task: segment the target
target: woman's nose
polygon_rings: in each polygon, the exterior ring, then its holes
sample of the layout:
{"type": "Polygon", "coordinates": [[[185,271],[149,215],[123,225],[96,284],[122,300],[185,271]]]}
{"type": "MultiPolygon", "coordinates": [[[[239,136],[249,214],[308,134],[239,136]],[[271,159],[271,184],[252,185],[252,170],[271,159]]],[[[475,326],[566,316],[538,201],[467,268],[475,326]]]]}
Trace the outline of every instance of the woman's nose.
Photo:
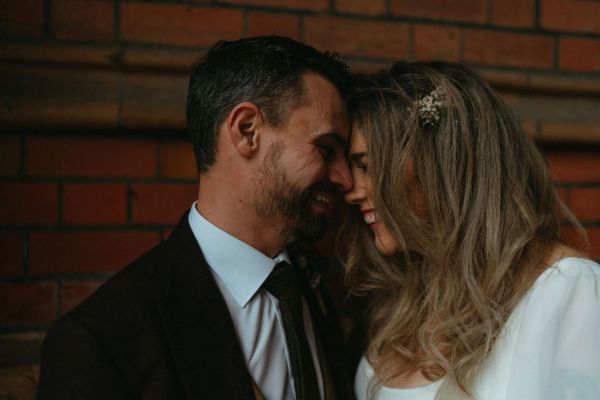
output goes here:
{"type": "Polygon", "coordinates": [[[354,184],[351,190],[346,193],[344,197],[345,202],[352,205],[357,205],[366,198],[366,193],[363,186],[360,182],[355,179],[354,184]]]}

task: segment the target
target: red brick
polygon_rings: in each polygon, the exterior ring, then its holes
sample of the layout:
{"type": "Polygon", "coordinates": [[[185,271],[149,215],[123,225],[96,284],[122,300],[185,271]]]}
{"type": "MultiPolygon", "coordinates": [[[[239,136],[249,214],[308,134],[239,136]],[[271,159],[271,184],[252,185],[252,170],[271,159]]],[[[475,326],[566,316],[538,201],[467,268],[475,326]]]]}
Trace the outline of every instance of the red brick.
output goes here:
{"type": "Polygon", "coordinates": [[[600,138],[600,122],[588,121],[581,122],[581,120],[576,122],[570,121],[543,120],[538,122],[539,132],[538,139],[542,142],[553,143],[551,142],[562,143],[578,143],[587,144],[598,143],[600,138]]]}
{"type": "Polygon", "coordinates": [[[320,11],[325,10],[329,7],[329,0],[220,0],[223,3],[237,4],[255,6],[269,6],[283,8],[289,8],[320,11]]]}
{"type": "Polygon", "coordinates": [[[569,207],[580,221],[596,221],[600,222],[600,188],[572,188],[570,191],[570,198],[569,207]]]}
{"type": "Polygon", "coordinates": [[[125,139],[86,137],[54,137],[32,136],[27,138],[27,173],[36,176],[67,176],[120,177],[152,177],[156,175],[157,165],[157,146],[155,140],[145,139],[125,139]]]}
{"type": "Polygon", "coordinates": [[[591,258],[600,262],[600,227],[589,227],[585,228],[589,247],[582,240],[578,232],[575,229],[566,227],[561,229],[560,234],[560,238],[568,245],[579,250],[586,252],[589,256],[591,258]]]}
{"type": "Polygon", "coordinates": [[[23,238],[21,234],[16,232],[2,232],[0,235],[0,254],[3,254],[0,258],[0,276],[10,275],[11,276],[24,274],[23,265],[23,255],[24,251],[23,238]]]}
{"type": "Polygon", "coordinates": [[[563,187],[559,187],[557,190],[558,197],[559,197],[562,202],[566,205],[568,205],[569,191],[568,189],[563,187]]]}
{"type": "Polygon", "coordinates": [[[596,1],[582,0],[542,0],[540,8],[541,12],[540,21],[542,26],[549,29],[558,30],[595,33],[600,33],[600,2],[596,1]]]}
{"type": "Polygon", "coordinates": [[[583,39],[565,38],[560,40],[560,68],[564,70],[587,72],[595,72],[600,70],[600,41],[591,39],[583,39]]]}
{"type": "Polygon", "coordinates": [[[0,136],[0,176],[13,176],[18,174],[20,166],[20,136],[10,135],[12,136],[0,136]]]}
{"type": "Polygon", "coordinates": [[[183,212],[190,208],[192,203],[197,197],[198,184],[137,184],[132,187],[133,196],[132,205],[133,214],[132,219],[134,223],[144,223],[173,224],[177,223],[183,212]]]}
{"type": "Polygon", "coordinates": [[[338,11],[350,13],[370,15],[380,15],[386,13],[386,0],[373,0],[369,1],[359,0],[335,0],[335,7],[338,11]]]}
{"type": "Polygon", "coordinates": [[[300,24],[299,17],[292,15],[278,13],[256,12],[250,12],[247,17],[247,27],[246,36],[252,36],[275,35],[286,36],[298,40],[300,35],[300,24]]]}
{"type": "MultiPolygon", "coordinates": [[[[64,128],[82,133],[89,127],[99,131],[114,131],[118,126],[119,99],[121,80],[126,73],[119,70],[113,57],[118,54],[118,48],[103,48],[81,45],[74,46],[54,45],[48,42],[37,42],[32,46],[28,44],[14,45],[22,55],[15,54],[15,61],[21,59],[21,62],[2,62],[2,88],[0,92],[1,116],[3,124],[19,126],[34,130],[53,131],[52,136],[64,128]],[[34,49],[38,46],[47,47],[41,55],[34,49]]],[[[4,57],[12,58],[10,54],[4,57]]]]}
{"type": "Polygon", "coordinates": [[[162,143],[160,151],[160,162],[161,168],[160,175],[164,177],[183,179],[197,179],[198,177],[196,161],[192,144],[186,140],[169,140],[162,143]]]}
{"type": "Polygon", "coordinates": [[[31,234],[30,253],[30,272],[37,275],[42,274],[111,272],[116,271],[130,262],[159,242],[159,232],[147,231],[112,231],[106,232],[35,232],[31,234]]]}
{"type": "Polygon", "coordinates": [[[71,224],[121,224],[127,222],[127,189],[125,184],[89,184],[85,183],[77,184],[64,184],[63,195],[63,214],[64,222],[71,224]]]}
{"type": "Polygon", "coordinates": [[[44,0],[0,0],[0,32],[0,36],[27,37],[43,37],[44,0]]]}
{"type": "Polygon", "coordinates": [[[470,22],[485,22],[487,18],[488,0],[429,0],[425,1],[405,0],[391,0],[391,10],[393,14],[404,16],[423,18],[470,22]]]}
{"type": "Polygon", "coordinates": [[[195,46],[209,46],[222,39],[236,39],[242,35],[242,14],[241,10],[209,8],[205,8],[183,4],[158,4],[136,3],[122,3],[121,35],[124,40],[134,42],[141,42],[195,46]]]}
{"type": "Polygon", "coordinates": [[[589,245],[589,251],[590,257],[595,260],[600,261],[600,227],[590,227],[586,229],[588,237],[589,245]]]}
{"type": "Polygon", "coordinates": [[[506,32],[499,32],[473,29],[465,31],[465,52],[464,56],[467,63],[528,68],[545,69],[552,68],[554,63],[554,42],[552,38],[540,35],[521,34],[506,32]]]}
{"type": "Polygon", "coordinates": [[[63,283],[61,290],[61,303],[59,309],[61,315],[71,310],[80,303],[99,287],[103,283],[100,281],[95,281],[91,282],[83,282],[63,283]]]}
{"type": "Polygon", "coordinates": [[[164,240],[168,239],[171,235],[173,230],[172,228],[168,229],[163,229],[161,233],[162,239],[164,240]]]}
{"type": "Polygon", "coordinates": [[[56,312],[56,285],[51,283],[17,283],[15,284],[0,284],[0,312],[0,323],[5,324],[44,324],[49,323],[55,318],[56,312]]]}
{"type": "Polygon", "coordinates": [[[186,73],[172,73],[142,71],[129,73],[121,79],[122,83],[122,89],[120,124],[126,128],[131,128],[141,131],[155,131],[159,129],[185,130],[186,124],[186,95],[189,83],[189,78],[186,73]]]}
{"type": "Polygon", "coordinates": [[[451,27],[428,25],[416,25],[414,28],[414,55],[416,59],[423,60],[443,60],[455,62],[459,60],[460,36],[460,32],[458,28],[451,27]]]}
{"type": "MultiPolygon", "coordinates": [[[[557,190],[557,194],[559,198],[559,199],[563,204],[564,206],[568,207],[569,194],[569,190],[566,188],[562,187],[558,187],[557,190]]],[[[567,221],[564,215],[560,215],[561,224],[567,221]]]]}
{"type": "Polygon", "coordinates": [[[98,41],[108,41],[113,39],[115,30],[114,11],[114,0],[95,0],[91,1],[71,0],[54,0],[52,13],[54,34],[57,38],[66,39],[91,40],[98,41]]]}
{"type": "Polygon", "coordinates": [[[362,21],[332,17],[308,17],[305,21],[305,41],[322,50],[335,51],[343,55],[400,58],[406,57],[408,52],[408,26],[404,24],[387,22],[371,21],[362,21]]]}
{"type": "Polygon", "coordinates": [[[492,21],[494,24],[507,26],[522,27],[532,27],[535,22],[535,0],[494,0],[492,7],[492,21]]]}
{"type": "Polygon", "coordinates": [[[571,247],[582,251],[587,249],[584,241],[581,236],[579,232],[573,228],[564,226],[559,230],[559,237],[562,242],[571,247]]]}
{"type": "Polygon", "coordinates": [[[552,174],[557,181],[565,183],[570,182],[596,182],[600,181],[600,152],[596,151],[582,152],[554,151],[549,151],[547,156],[552,174]]]}
{"type": "Polygon", "coordinates": [[[0,217],[0,223],[25,224],[38,224],[53,223],[57,221],[58,215],[58,188],[56,184],[50,183],[0,182],[0,217]]]}

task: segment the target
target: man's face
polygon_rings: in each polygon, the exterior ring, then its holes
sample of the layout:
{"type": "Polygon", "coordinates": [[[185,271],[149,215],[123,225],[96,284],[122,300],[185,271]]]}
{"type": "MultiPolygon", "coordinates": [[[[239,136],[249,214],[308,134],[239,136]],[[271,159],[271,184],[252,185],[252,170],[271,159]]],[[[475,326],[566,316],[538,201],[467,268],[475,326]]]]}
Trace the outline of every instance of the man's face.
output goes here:
{"type": "Polygon", "coordinates": [[[345,150],[348,137],[348,125],[345,108],[338,92],[330,82],[318,75],[309,73],[304,75],[304,86],[306,98],[302,104],[287,114],[287,120],[280,127],[273,129],[270,136],[272,140],[256,178],[255,207],[258,215],[268,218],[277,217],[283,226],[282,234],[288,243],[298,239],[314,241],[320,238],[325,231],[328,211],[333,206],[339,192],[349,190],[352,186],[352,180],[345,157],[345,150]]]}

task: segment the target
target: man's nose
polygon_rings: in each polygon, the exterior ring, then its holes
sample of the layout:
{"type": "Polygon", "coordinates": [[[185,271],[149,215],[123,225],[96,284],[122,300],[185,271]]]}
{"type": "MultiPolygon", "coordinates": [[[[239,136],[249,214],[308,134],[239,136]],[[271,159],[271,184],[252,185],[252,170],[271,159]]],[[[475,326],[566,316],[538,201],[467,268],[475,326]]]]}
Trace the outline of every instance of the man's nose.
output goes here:
{"type": "Polygon", "coordinates": [[[329,181],[333,183],[341,190],[345,192],[349,191],[353,186],[354,182],[350,171],[347,163],[345,159],[332,163],[329,167],[328,173],[328,177],[329,181]]]}

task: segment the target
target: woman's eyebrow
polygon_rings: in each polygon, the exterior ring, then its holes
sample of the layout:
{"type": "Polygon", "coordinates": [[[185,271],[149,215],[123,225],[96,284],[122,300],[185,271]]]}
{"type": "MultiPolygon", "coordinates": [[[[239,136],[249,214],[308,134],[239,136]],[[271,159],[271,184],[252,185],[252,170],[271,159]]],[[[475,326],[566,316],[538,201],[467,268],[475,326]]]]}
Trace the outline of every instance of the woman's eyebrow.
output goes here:
{"type": "Polygon", "coordinates": [[[356,153],[351,153],[348,158],[349,158],[349,161],[355,163],[360,162],[362,158],[366,156],[368,154],[365,152],[358,152],[356,153]]]}

